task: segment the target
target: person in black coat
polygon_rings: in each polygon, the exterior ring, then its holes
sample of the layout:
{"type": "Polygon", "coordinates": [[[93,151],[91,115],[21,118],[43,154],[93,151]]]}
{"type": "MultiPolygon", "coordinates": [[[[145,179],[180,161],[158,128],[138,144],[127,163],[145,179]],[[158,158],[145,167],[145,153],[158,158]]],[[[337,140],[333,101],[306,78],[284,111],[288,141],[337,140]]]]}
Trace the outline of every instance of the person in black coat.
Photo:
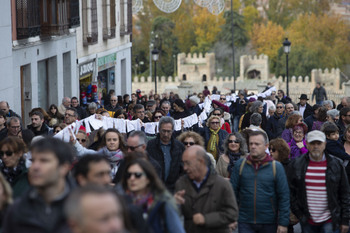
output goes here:
{"type": "Polygon", "coordinates": [[[249,108],[249,112],[244,115],[242,122],[241,128],[242,130],[250,126],[250,118],[253,113],[260,113],[262,117],[262,121],[261,126],[264,131],[266,130],[267,121],[266,114],[263,113],[264,107],[262,102],[258,100],[254,102],[253,102],[252,106],[249,108]]]}
{"type": "Polygon", "coordinates": [[[274,139],[278,137],[278,131],[277,127],[278,125],[278,121],[285,116],[285,105],[281,102],[279,102],[276,107],[276,110],[274,114],[268,119],[266,127],[266,133],[267,133],[270,140],[274,139]]]}
{"type": "Polygon", "coordinates": [[[318,113],[318,111],[321,106],[317,104],[316,104],[312,106],[313,114],[304,119],[304,121],[308,127],[308,132],[310,132],[312,128],[314,122],[318,120],[317,119],[316,117],[318,113]]]}
{"type": "Polygon", "coordinates": [[[313,114],[313,110],[311,106],[306,102],[310,99],[308,99],[306,94],[301,94],[300,99],[299,97],[300,101],[297,105],[300,113],[302,114],[303,118],[304,119],[305,119],[309,116],[313,114]]]}
{"type": "Polygon", "coordinates": [[[165,116],[160,119],[159,124],[159,133],[156,138],[149,141],[147,145],[147,152],[150,157],[154,159],[160,164],[162,171],[161,178],[165,184],[169,191],[173,192],[175,187],[175,183],[178,179],[183,173],[182,156],[185,149],[184,145],[179,141],[173,137],[175,123],[174,119],[170,117],[165,116]]]}

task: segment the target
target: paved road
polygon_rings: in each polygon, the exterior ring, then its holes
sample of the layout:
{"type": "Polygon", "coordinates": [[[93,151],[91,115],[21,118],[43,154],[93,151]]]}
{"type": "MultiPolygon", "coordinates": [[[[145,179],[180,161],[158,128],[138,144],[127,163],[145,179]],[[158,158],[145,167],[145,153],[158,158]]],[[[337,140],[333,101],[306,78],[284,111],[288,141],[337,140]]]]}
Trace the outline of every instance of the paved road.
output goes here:
{"type": "MultiPolygon", "coordinates": [[[[298,224],[294,226],[294,233],[301,233],[302,232],[301,229],[300,224],[298,224]]],[[[238,230],[236,230],[231,233],[238,233],[238,230]]]]}

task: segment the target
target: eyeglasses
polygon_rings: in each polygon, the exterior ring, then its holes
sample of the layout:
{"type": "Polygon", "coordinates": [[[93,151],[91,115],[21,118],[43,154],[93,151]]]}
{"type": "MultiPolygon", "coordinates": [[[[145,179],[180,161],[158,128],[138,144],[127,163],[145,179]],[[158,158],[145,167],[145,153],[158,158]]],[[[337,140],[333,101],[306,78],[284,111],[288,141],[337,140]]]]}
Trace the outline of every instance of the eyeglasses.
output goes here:
{"type": "Polygon", "coordinates": [[[56,130],[53,132],[58,133],[62,130],[56,130]]]}
{"type": "Polygon", "coordinates": [[[350,115],[345,115],[346,117],[350,117],[350,115]]]}
{"type": "Polygon", "coordinates": [[[293,133],[297,135],[303,135],[305,133],[302,131],[294,131],[293,133]]]}
{"type": "Polygon", "coordinates": [[[10,151],[0,151],[0,157],[3,157],[5,155],[8,157],[13,155],[14,152],[10,151]]]}
{"type": "Polygon", "coordinates": [[[127,172],[126,174],[126,178],[129,179],[133,176],[137,179],[139,179],[144,175],[146,174],[142,172],[134,172],[136,173],[127,172]]]}
{"type": "Polygon", "coordinates": [[[213,116],[221,116],[221,114],[213,114],[213,116]]]}
{"type": "Polygon", "coordinates": [[[134,150],[141,146],[144,144],[140,144],[134,147],[135,146],[127,146],[127,149],[130,149],[132,151],[136,151],[134,150]]]}
{"type": "Polygon", "coordinates": [[[282,106],[278,106],[275,108],[284,108],[282,106]]]}
{"type": "Polygon", "coordinates": [[[276,149],[272,148],[269,148],[269,151],[274,152],[276,152],[276,149]]]}
{"type": "Polygon", "coordinates": [[[193,142],[183,142],[183,144],[187,146],[188,145],[192,146],[196,144],[193,142]]]}
{"type": "Polygon", "coordinates": [[[240,143],[240,141],[236,140],[228,140],[228,143],[240,143]]]}
{"type": "Polygon", "coordinates": [[[163,116],[154,116],[154,119],[159,119],[163,116]]]}
{"type": "Polygon", "coordinates": [[[220,98],[220,100],[226,100],[226,98],[220,98]]]}
{"type": "Polygon", "coordinates": [[[79,142],[85,143],[86,141],[86,139],[81,139],[77,138],[76,140],[79,142]]]}
{"type": "Polygon", "coordinates": [[[215,122],[217,121],[213,122],[213,121],[209,123],[211,124],[219,124],[221,122],[215,122]]]}
{"type": "Polygon", "coordinates": [[[64,116],[73,117],[74,117],[74,115],[66,113],[65,114],[64,116]]]}
{"type": "Polygon", "coordinates": [[[10,128],[15,129],[20,129],[22,127],[20,126],[10,126],[10,128]]]}
{"type": "Polygon", "coordinates": [[[109,100],[112,102],[117,102],[117,100],[109,100]]]}

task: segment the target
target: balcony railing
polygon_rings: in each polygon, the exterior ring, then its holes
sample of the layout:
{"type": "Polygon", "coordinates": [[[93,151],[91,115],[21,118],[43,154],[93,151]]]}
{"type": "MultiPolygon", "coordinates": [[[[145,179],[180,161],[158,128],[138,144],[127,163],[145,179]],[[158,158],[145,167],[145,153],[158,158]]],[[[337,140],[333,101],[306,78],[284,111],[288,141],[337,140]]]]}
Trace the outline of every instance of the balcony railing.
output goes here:
{"type": "Polygon", "coordinates": [[[80,22],[79,9],[79,0],[70,0],[70,20],[69,18],[70,27],[76,27],[80,26],[80,22]]]}
{"type": "Polygon", "coordinates": [[[23,39],[40,35],[41,30],[40,19],[40,5],[39,0],[16,0],[16,21],[17,35],[17,39],[23,39]]]}
{"type": "Polygon", "coordinates": [[[68,0],[54,0],[49,2],[48,0],[42,0],[43,2],[42,7],[42,11],[43,13],[41,19],[42,19],[41,32],[43,36],[45,36],[60,35],[69,34],[69,8],[70,4],[69,6],[68,0]]]}
{"type": "Polygon", "coordinates": [[[83,37],[83,45],[86,46],[96,44],[98,41],[98,33],[93,33],[89,34],[83,37]]]}

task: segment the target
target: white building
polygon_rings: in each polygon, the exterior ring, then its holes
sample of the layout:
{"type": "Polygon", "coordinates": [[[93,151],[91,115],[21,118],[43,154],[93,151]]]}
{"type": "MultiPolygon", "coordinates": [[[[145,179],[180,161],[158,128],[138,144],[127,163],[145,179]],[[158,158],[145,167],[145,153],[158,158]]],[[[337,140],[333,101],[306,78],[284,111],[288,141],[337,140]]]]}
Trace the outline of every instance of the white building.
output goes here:
{"type": "Polygon", "coordinates": [[[95,94],[89,95],[90,90],[96,90],[89,85],[96,85],[97,89],[97,95],[95,98],[101,99],[104,93],[108,93],[109,90],[114,89],[117,95],[122,95],[127,93],[131,93],[131,42],[132,24],[131,1],[127,0],[115,1],[117,0],[80,0],[81,27],[77,28],[76,32],[77,36],[77,77],[79,77],[80,94],[82,103],[86,101],[83,97],[87,95],[93,99],[95,94]]]}

